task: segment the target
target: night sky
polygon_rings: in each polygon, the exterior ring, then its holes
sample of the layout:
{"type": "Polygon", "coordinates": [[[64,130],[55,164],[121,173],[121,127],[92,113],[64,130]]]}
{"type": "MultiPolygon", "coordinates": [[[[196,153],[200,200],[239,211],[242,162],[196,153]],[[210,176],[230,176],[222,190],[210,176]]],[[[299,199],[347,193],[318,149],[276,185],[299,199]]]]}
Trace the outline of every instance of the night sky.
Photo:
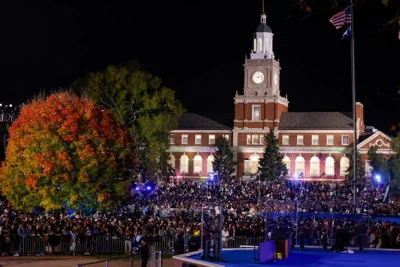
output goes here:
{"type": "MultiPolygon", "coordinates": [[[[76,79],[90,72],[99,71],[112,64],[123,64],[136,59],[149,71],[161,77],[166,85],[176,91],[178,97],[188,111],[206,115],[225,123],[233,123],[233,97],[236,91],[243,92],[243,65],[245,55],[249,53],[252,45],[252,33],[259,23],[261,10],[261,0],[216,0],[190,1],[184,0],[154,1],[23,1],[1,0],[0,5],[0,44],[1,102],[17,104],[26,101],[42,89],[49,91],[61,87],[67,87],[76,79]]],[[[274,51],[281,64],[281,93],[289,96],[289,111],[351,111],[350,41],[341,39],[342,31],[337,31],[327,20],[338,10],[326,10],[304,20],[297,7],[291,6],[292,0],[266,0],[267,23],[274,32],[274,51]]],[[[355,12],[356,68],[357,82],[357,99],[365,105],[366,124],[388,132],[392,123],[398,120],[399,104],[395,99],[400,85],[399,71],[400,45],[396,29],[390,28],[383,32],[379,32],[390,13],[380,4],[356,7],[355,12]]]]}

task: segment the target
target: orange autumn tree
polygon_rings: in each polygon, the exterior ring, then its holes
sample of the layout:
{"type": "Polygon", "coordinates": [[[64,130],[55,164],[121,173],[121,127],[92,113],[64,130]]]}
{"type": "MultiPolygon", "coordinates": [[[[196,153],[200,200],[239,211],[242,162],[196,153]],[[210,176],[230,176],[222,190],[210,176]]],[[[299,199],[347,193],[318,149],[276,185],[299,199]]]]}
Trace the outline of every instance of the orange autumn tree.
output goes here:
{"type": "Polygon", "coordinates": [[[109,208],[126,195],[128,179],[126,164],[129,157],[129,147],[127,134],[120,125],[113,118],[109,112],[86,98],[80,98],[69,92],[54,93],[46,98],[37,98],[21,109],[19,117],[14,121],[9,130],[9,137],[5,160],[2,165],[0,172],[0,184],[2,193],[19,210],[30,211],[35,207],[43,207],[47,210],[58,209],[62,207],[81,208],[92,207],[109,208]]]}

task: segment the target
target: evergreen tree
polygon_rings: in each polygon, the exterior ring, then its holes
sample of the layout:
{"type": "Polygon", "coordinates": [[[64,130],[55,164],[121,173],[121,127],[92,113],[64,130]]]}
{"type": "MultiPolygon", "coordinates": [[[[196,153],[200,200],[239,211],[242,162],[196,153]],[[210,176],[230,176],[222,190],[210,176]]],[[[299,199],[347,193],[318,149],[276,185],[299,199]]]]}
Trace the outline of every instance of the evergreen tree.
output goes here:
{"type": "MultiPolygon", "coordinates": [[[[361,158],[361,157],[357,150],[356,158],[357,162],[357,174],[356,179],[360,182],[363,178],[365,174],[361,158]]],[[[349,180],[353,180],[354,174],[353,176],[354,170],[354,165],[353,156],[354,150],[352,150],[350,154],[349,167],[347,170],[347,176],[349,180]]]]}
{"type": "Polygon", "coordinates": [[[260,158],[259,165],[260,179],[264,181],[273,181],[278,178],[286,176],[288,172],[286,166],[283,162],[283,157],[280,153],[278,144],[278,140],[275,135],[272,128],[266,137],[265,135],[265,140],[266,146],[263,153],[263,158],[260,158]]]}
{"type": "Polygon", "coordinates": [[[379,173],[387,172],[388,168],[387,161],[383,155],[382,154],[378,154],[377,151],[378,147],[376,146],[371,146],[368,152],[368,159],[372,168],[372,173],[376,174],[379,173]]]}
{"type": "Polygon", "coordinates": [[[234,162],[232,149],[230,145],[229,144],[227,139],[222,137],[222,138],[217,139],[216,144],[217,148],[214,153],[213,170],[218,173],[218,179],[229,180],[234,172],[235,170],[234,165],[235,167],[236,162],[234,162]]]}

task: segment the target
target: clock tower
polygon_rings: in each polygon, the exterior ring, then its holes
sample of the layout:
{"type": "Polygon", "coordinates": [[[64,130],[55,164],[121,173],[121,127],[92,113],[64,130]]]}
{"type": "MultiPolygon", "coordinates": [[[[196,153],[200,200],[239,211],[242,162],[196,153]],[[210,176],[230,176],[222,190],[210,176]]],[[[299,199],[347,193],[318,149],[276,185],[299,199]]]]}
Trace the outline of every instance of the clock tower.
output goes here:
{"type": "Polygon", "coordinates": [[[244,64],[244,81],[243,94],[236,92],[234,99],[235,110],[233,136],[233,146],[236,147],[236,153],[238,165],[236,170],[241,174],[249,172],[249,167],[242,166],[241,162],[248,162],[249,158],[255,153],[260,154],[265,146],[264,137],[271,128],[277,131],[280,121],[281,114],[288,111],[288,106],[289,102],[287,98],[280,95],[280,66],[279,61],[275,60],[275,56],[273,50],[273,34],[271,29],[267,24],[267,17],[264,11],[264,1],[262,1],[262,9],[260,23],[253,35],[253,47],[251,51],[250,56],[246,56],[244,64]]]}

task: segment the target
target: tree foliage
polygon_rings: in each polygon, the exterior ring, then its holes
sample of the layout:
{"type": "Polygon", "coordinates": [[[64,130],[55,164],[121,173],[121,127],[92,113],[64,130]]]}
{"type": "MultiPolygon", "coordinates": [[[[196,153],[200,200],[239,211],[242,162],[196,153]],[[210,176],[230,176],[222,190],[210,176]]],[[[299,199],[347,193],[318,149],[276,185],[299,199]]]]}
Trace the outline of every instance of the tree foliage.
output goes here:
{"type": "Polygon", "coordinates": [[[139,71],[129,71],[125,68],[119,68],[111,66],[104,71],[90,74],[81,85],[82,89],[86,92],[88,96],[99,104],[111,110],[117,120],[128,130],[134,141],[134,152],[140,164],[137,169],[143,175],[153,177],[161,174],[166,179],[172,170],[168,163],[168,156],[166,152],[169,147],[169,133],[178,126],[179,119],[184,112],[184,109],[180,102],[176,99],[174,91],[162,85],[161,79],[145,72],[139,71]]]}
{"type": "Polygon", "coordinates": [[[216,144],[217,148],[214,153],[213,168],[214,172],[218,172],[218,178],[226,181],[230,179],[235,171],[234,167],[236,163],[233,158],[233,154],[232,149],[227,139],[222,137],[216,140],[216,144]]]}
{"type": "Polygon", "coordinates": [[[287,175],[288,171],[285,164],[283,162],[283,156],[280,154],[277,137],[276,137],[273,129],[270,129],[270,132],[265,137],[266,146],[263,152],[263,157],[259,159],[259,165],[260,179],[264,181],[274,181],[280,177],[284,177],[287,175]]]}
{"type": "MultiPolygon", "coordinates": [[[[361,181],[364,177],[365,176],[365,172],[363,166],[361,158],[361,156],[357,150],[356,158],[357,162],[357,173],[356,177],[357,181],[361,181]]],[[[349,161],[349,168],[345,171],[348,173],[347,178],[352,181],[354,176],[354,162],[353,158],[354,150],[352,150],[350,154],[349,161]]]]}
{"type": "Polygon", "coordinates": [[[388,161],[388,168],[390,172],[391,180],[397,180],[400,184],[400,132],[396,137],[392,138],[392,149],[394,153],[390,159],[388,161]]]}
{"type": "Polygon", "coordinates": [[[371,169],[372,167],[372,172],[376,174],[379,173],[383,173],[388,171],[387,160],[384,156],[383,154],[379,154],[377,153],[378,147],[376,146],[371,146],[368,152],[368,159],[370,163],[371,169]]]}
{"type": "Polygon", "coordinates": [[[78,97],[69,92],[55,93],[46,98],[37,98],[21,109],[19,117],[14,121],[9,130],[9,137],[5,160],[1,166],[0,175],[0,181],[3,195],[19,210],[30,211],[35,207],[43,207],[47,210],[59,209],[63,206],[75,208],[95,207],[106,208],[114,206],[117,201],[126,195],[127,189],[126,162],[129,158],[128,139],[127,132],[112,117],[111,113],[87,99],[78,97]]]}

